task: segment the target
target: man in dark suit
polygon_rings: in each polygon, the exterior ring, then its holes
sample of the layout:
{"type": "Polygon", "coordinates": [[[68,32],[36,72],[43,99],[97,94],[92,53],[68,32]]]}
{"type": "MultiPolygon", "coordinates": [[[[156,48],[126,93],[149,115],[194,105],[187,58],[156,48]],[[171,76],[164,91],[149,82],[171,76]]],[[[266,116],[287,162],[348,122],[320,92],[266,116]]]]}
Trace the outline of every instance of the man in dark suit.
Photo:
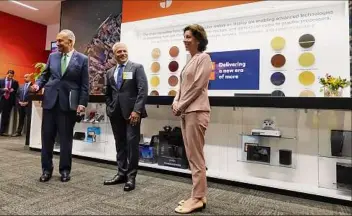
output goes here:
{"type": "Polygon", "coordinates": [[[111,185],[125,183],[124,190],[129,192],[135,188],[135,180],[137,173],[139,158],[139,152],[140,130],[141,118],[148,117],[144,106],[147,100],[148,90],[148,84],[145,72],[142,65],[128,60],[128,51],[126,45],[122,43],[116,43],[113,47],[113,51],[118,64],[118,65],[107,71],[106,76],[105,94],[107,110],[107,115],[109,116],[114,136],[117,155],[116,154],[118,170],[117,174],[110,180],[104,181],[104,185],[111,185]]]}
{"type": "Polygon", "coordinates": [[[30,116],[31,107],[28,104],[29,99],[28,97],[30,88],[32,84],[30,80],[30,74],[25,74],[24,77],[24,81],[25,81],[24,85],[18,88],[17,95],[17,100],[16,104],[19,115],[19,123],[17,129],[17,131],[12,135],[13,137],[20,136],[22,132],[24,124],[24,119],[25,121],[26,116],[30,116]]]}
{"type": "Polygon", "coordinates": [[[16,102],[16,93],[18,89],[19,85],[17,81],[13,79],[15,72],[12,70],[8,70],[7,74],[5,79],[0,80],[0,111],[1,115],[0,132],[0,136],[6,136],[9,134],[5,134],[5,132],[9,124],[10,116],[12,109],[16,102]]]}
{"type": "Polygon", "coordinates": [[[72,31],[68,30],[62,30],[56,37],[59,52],[51,53],[48,59],[45,70],[32,87],[32,91],[38,92],[44,86],[42,128],[42,149],[41,153],[42,167],[43,172],[40,181],[43,182],[50,180],[53,170],[53,165],[52,161],[55,138],[58,131],[60,143],[60,158],[59,171],[61,175],[61,181],[66,182],[70,180],[70,176],[72,160],[72,153],[73,131],[76,120],[76,115],[84,111],[87,105],[89,95],[88,91],[89,87],[88,76],[88,59],[85,55],[74,50],[75,37],[72,31]]]}

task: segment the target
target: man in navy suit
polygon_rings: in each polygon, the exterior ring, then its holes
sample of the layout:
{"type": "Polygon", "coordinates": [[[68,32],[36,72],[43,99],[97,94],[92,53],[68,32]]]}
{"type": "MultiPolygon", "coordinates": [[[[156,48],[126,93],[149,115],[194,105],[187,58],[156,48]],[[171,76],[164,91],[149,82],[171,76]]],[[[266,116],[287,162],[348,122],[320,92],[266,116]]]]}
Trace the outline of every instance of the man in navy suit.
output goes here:
{"type": "Polygon", "coordinates": [[[18,87],[19,86],[17,81],[13,79],[15,72],[12,70],[8,70],[7,74],[5,79],[0,80],[0,111],[1,115],[0,132],[0,136],[6,136],[9,134],[5,134],[5,132],[8,126],[12,109],[15,104],[16,100],[16,94],[18,87]]]}
{"type": "Polygon", "coordinates": [[[16,133],[15,132],[12,136],[16,137],[17,136],[21,136],[24,124],[24,119],[25,121],[26,116],[30,116],[31,107],[28,104],[28,95],[30,87],[32,84],[30,80],[30,74],[25,74],[24,77],[24,81],[25,81],[24,85],[19,88],[18,87],[17,96],[17,103],[16,101],[17,108],[19,115],[19,122],[16,133]]]}
{"type": "Polygon", "coordinates": [[[45,70],[35,83],[31,88],[35,93],[44,87],[42,127],[42,149],[41,153],[42,169],[43,172],[40,181],[45,182],[50,180],[53,170],[53,165],[52,161],[55,138],[58,131],[60,143],[60,158],[59,171],[61,175],[61,181],[66,182],[70,180],[70,176],[72,160],[72,153],[73,131],[76,120],[76,115],[83,112],[87,106],[89,94],[88,60],[87,56],[74,50],[75,36],[73,32],[69,30],[62,30],[57,36],[58,52],[50,53],[45,70]],[[72,109],[72,104],[78,105],[72,109]]]}

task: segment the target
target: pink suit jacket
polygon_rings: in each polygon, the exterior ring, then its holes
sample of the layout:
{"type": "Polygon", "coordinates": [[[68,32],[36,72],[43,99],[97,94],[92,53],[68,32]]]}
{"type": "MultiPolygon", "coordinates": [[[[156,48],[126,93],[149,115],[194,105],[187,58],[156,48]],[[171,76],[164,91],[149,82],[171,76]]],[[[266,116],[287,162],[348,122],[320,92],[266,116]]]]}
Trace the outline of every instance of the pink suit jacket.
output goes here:
{"type": "Polygon", "coordinates": [[[209,79],[212,69],[212,63],[211,59],[209,55],[205,53],[198,53],[192,57],[181,73],[180,78],[180,83],[179,88],[176,95],[174,99],[173,105],[182,113],[186,113],[198,111],[203,111],[210,112],[210,107],[208,95],[208,89],[209,79]]]}

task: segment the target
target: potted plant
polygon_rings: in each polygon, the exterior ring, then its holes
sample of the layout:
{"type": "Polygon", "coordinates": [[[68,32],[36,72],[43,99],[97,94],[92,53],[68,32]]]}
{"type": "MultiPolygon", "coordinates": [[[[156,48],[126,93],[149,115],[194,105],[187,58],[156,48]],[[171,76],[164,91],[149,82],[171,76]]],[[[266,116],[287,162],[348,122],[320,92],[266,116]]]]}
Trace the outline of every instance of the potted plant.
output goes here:
{"type": "Polygon", "coordinates": [[[33,75],[34,80],[37,80],[39,77],[43,72],[46,66],[46,64],[44,63],[38,62],[40,63],[37,63],[34,65],[35,69],[35,73],[33,75]]]}
{"type": "MultiPolygon", "coordinates": [[[[37,63],[34,65],[35,71],[32,75],[33,75],[34,82],[35,81],[38,79],[45,69],[46,68],[46,64],[44,63],[38,62],[40,63],[37,63]]],[[[39,93],[39,94],[43,93],[43,88],[39,93]]]]}
{"type": "Polygon", "coordinates": [[[338,97],[342,96],[342,91],[345,87],[350,86],[351,83],[346,79],[342,79],[339,75],[339,77],[334,77],[328,74],[326,74],[326,76],[322,78],[319,79],[319,82],[322,86],[320,92],[324,91],[324,96],[327,97],[338,97]]]}

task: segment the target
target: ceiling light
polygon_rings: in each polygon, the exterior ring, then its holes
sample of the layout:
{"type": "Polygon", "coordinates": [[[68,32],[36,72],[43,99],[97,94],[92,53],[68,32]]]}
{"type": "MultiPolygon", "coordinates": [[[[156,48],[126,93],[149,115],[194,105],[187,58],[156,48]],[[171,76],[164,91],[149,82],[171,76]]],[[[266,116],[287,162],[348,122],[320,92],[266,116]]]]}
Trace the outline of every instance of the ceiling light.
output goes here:
{"type": "Polygon", "coordinates": [[[27,8],[32,10],[36,10],[36,11],[40,9],[38,9],[23,3],[13,0],[8,0],[11,2],[19,5],[27,8]]]}

